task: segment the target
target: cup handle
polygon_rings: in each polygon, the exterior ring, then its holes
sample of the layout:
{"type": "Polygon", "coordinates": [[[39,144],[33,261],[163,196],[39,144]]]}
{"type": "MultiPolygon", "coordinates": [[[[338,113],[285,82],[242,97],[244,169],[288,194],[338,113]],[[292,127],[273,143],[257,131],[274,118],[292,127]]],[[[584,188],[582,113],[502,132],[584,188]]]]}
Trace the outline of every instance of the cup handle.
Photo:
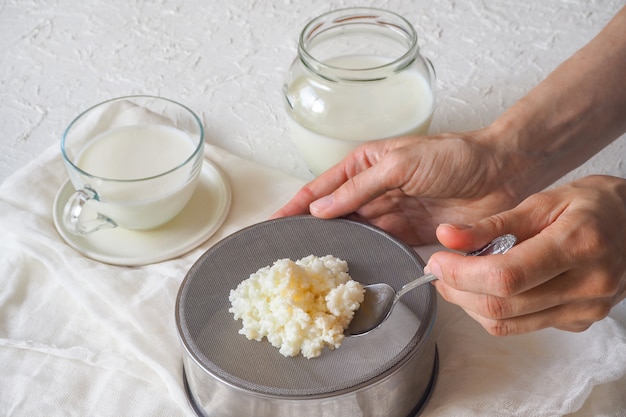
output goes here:
{"type": "Polygon", "coordinates": [[[64,208],[64,213],[63,220],[66,227],[70,232],[80,236],[87,235],[102,229],[114,228],[118,225],[110,218],[97,212],[95,218],[84,218],[83,212],[85,204],[92,199],[97,199],[97,195],[95,191],[87,187],[75,191],[69,199],[64,208]]]}

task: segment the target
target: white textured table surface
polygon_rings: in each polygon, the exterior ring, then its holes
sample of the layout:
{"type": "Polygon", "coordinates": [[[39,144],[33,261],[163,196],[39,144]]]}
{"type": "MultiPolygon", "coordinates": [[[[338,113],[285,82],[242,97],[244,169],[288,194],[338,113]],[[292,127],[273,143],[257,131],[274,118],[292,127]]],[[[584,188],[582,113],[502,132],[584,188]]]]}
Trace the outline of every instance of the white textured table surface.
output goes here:
{"type": "MultiPolygon", "coordinates": [[[[0,182],[50,145],[58,143],[63,130],[78,112],[90,105],[115,96],[146,93],[176,99],[198,111],[207,127],[208,141],[234,153],[304,179],[310,177],[286,132],[281,91],[283,75],[295,54],[298,32],[308,19],[330,9],[328,1],[267,0],[263,1],[202,1],[198,0],[140,1],[3,0],[0,9],[0,182]]],[[[479,127],[491,121],[600,30],[610,17],[624,4],[624,0],[601,0],[457,1],[453,0],[393,1],[332,1],[332,7],[373,5],[400,12],[417,27],[423,54],[433,60],[438,76],[438,104],[432,131],[456,131],[479,127]]],[[[572,175],[603,172],[626,177],[624,137],[572,175]]]]}
{"type": "MultiPolygon", "coordinates": [[[[437,72],[438,102],[432,130],[436,132],[472,129],[489,123],[598,32],[625,2],[621,0],[509,0],[475,1],[442,0],[334,1],[259,0],[255,1],[144,0],[0,0],[0,183],[33,159],[45,156],[5,183],[0,204],[0,322],[0,415],[127,415],[192,416],[181,387],[179,344],[170,315],[183,273],[212,241],[179,259],[140,268],[112,267],[80,257],[58,238],[50,217],[52,197],[65,177],[59,160],[50,157],[50,147],[58,147],[62,132],[75,115],[87,107],[112,97],[134,94],[160,95],[180,101],[195,110],[205,122],[208,142],[230,152],[216,154],[231,178],[235,196],[229,220],[215,238],[222,237],[253,221],[265,219],[280,199],[311,177],[287,135],[281,92],[283,76],[295,54],[298,32],[308,19],[336,7],[371,5],[400,12],[417,27],[423,54],[432,60],[437,72]],[[276,170],[261,170],[232,156],[232,153],[276,170]],[[269,206],[254,206],[264,197],[273,199],[269,206]],[[34,172],[50,180],[41,182],[34,172]]],[[[548,330],[510,338],[491,338],[457,307],[441,302],[435,329],[441,360],[438,384],[425,415],[555,416],[560,415],[624,417],[626,381],[626,302],[615,308],[610,317],[581,334],[548,330]]],[[[626,178],[626,140],[624,136],[566,178],[602,172],[626,178]]],[[[425,259],[433,247],[419,251],[425,259]]]]}

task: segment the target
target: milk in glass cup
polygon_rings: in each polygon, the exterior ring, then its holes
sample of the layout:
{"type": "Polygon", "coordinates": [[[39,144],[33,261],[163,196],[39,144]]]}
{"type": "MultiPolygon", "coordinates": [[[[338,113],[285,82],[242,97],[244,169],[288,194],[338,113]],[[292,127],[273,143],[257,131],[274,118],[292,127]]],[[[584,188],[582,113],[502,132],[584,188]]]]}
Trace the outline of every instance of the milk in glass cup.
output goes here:
{"type": "Polygon", "coordinates": [[[312,173],[317,176],[336,163],[363,142],[405,135],[422,135],[428,132],[434,108],[435,94],[434,90],[435,76],[433,65],[419,53],[416,30],[406,19],[390,11],[371,8],[348,8],[329,12],[311,20],[301,32],[298,45],[298,55],[289,69],[284,87],[288,125],[292,138],[312,173]]]}
{"type": "Polygon", "coordinates": [[[71,181],[76,191],[65,205],[63,219],[64,226],[71,232],[78,235],[86,235],[102,229],[117,227],[138,230],[152,229],[169,221],[181,211],[190,199],[196,187],[203,162],[204,131],[201,121],[195,113],[183,105],[164,98],[148,96],[129,96],[106,101],[87,110],[74,119],[64,133],[61,144],[62,156],[71,181]]]}

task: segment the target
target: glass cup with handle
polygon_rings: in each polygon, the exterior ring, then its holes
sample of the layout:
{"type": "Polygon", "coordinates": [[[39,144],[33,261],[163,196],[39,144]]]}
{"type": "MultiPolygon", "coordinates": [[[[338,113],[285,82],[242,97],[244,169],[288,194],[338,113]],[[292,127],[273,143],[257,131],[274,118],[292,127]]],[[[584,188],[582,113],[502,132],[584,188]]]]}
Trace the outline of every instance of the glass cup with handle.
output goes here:
{"type": "Polygon", "coordinates": [[[153,229],[169,221],[181,211],[190,199],[197,185],[203,162],[204,130],[201,120],[192,110],[172,100],[153,96],[128,96],[109,100],[89,108],[74,119],[64,132],[61,144],[61,152],[68,175],[75,191],[64,206],[63,222],[68,231],[78,235],[86,235],[105,229],[116,227],[137,230],[153,229]]]}

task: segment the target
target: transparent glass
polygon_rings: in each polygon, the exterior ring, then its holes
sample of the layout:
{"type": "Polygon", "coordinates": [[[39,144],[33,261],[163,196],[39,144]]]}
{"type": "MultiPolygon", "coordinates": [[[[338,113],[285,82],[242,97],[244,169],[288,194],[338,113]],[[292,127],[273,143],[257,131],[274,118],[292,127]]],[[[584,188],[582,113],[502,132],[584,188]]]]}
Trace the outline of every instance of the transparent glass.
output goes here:
{"type": "Polygon", "coordinates": [[[427,134],[433,113],[435,98],[434,88],[435,74],[432,64],[420,54],[416,30],[405,18],[389,11],[372,8],[348,8],[329,12],[313,19],[305,26],[300,35],[297,56],[289,68],[283,89],[291,136],[312,173],[318,175],[339,161],[362,142],[410,134],[427,134]]]}
{"type": "Polygon", "coordinates": [[[86,235],[102,229],[117,227],[140,230],[156,228],[175,217],[186,205],[196,188],[203,161],[204,131],[201,121],[195,113],[183,105],[164,98],[149,96],[130,96],[113,99],[99,104],[85,111],[72,121],[64,133],[61,143],[62,156],[70,179],[76,191],[65,205],[63,221],[69,231],[78,235],[86,235]]]}

